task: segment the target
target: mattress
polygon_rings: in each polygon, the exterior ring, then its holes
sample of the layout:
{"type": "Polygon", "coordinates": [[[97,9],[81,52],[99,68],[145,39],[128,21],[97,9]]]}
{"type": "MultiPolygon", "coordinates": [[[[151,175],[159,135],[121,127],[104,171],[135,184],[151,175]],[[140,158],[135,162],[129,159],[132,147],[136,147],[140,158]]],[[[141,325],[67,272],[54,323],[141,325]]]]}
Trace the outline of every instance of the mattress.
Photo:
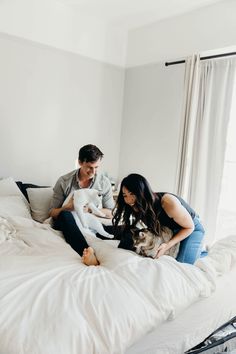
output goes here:
{"type": "Polygon", "coordinates": [[[223,275],[217,283],[216,290],[209,298],[203,299],[193,304],[179,315],[172,321],[165,322],[133,345],[126,352],[126,354],[181,354],[200,343],[214,331],[236,315],[236,280],[236,269],[235,267],[228,273],[223,275]]]}

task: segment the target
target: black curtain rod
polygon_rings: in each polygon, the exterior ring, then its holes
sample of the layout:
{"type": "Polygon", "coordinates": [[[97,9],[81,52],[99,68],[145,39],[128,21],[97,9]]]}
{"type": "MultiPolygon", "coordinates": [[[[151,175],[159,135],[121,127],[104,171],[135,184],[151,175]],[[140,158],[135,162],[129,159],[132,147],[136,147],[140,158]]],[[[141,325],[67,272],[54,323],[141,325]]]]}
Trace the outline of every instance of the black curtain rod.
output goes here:
{"type": "MultiPolygon", "coordinates": [[[[199,59],[202,60],[211,59],[216,58],[230,56],[236,55],[236,52],[229,52],[231,53],[227,53],[215,55],[202,57],[199,59]]],[[[166,62],[165,65],[166,66],[174,65],[179,64],[185,63],[185,60],[180,60],[178,61],[170,62],[166,62]]]]}

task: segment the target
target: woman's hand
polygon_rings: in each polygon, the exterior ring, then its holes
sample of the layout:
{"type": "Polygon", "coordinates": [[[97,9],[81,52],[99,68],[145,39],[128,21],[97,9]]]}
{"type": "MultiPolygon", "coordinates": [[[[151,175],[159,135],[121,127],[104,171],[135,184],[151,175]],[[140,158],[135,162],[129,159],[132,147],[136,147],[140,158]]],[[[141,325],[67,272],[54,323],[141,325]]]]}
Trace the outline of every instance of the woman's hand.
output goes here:
{"type": "Polygon", "coordinates": [[[158,248],[158,249],[157,253],[156,258],[158,258],[165,254],[165,253],[169,248],[167,243],[162,243],[158,248]]]}

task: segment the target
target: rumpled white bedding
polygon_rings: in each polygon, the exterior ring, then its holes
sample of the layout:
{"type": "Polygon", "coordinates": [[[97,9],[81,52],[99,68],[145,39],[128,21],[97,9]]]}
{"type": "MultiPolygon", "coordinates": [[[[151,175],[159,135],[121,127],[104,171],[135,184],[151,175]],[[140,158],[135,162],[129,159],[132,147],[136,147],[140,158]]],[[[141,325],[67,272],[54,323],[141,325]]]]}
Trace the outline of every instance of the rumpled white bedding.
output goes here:
{"type": "Polygon", "coordinates": [[[222,258],[222,269],[224,268],[224,259],[228,265],[225,274],[217,278],[216,285],[216,289],[211,296],[197,301],[181,313],[172,321],[165,321],[154,330],[143,337],[139,340],[127,350],[126,354],[181,354],[200,343],[214,331],[236,315],[236,303],[235,299],[236,289],[236,267],[233,266],[234,260],[236,234],[216,243],[210,251],[209,257],[199,260],[203,267],[205,262],[211,262],[216,256],[220,263],[222,258]]]}
{"type": "Polygon", "coordinates": [[[197,266],[177,263],[172,257],[164,256],[157,260],[143,258],[131,252],[116,248],[115,241],[102,241],[88,235],[88,241],[95,250],[101,265],[88,267],[81,263],[81,259],[62,238],[60,233],[45,225],[20,217],[6,219],[0,218],[1,232],[0,255],[0,354],[122,354],[132,343],[164,321],[172,319],[185,308],[203,297],[207,297],[214,291],[219,275],[234,266],[236,261],[236,237],[225,240],[225,244],[214,248],[209,257],[197,262],[197,266]],[[220,247],[224,247],[223,256],[220,247]]]}

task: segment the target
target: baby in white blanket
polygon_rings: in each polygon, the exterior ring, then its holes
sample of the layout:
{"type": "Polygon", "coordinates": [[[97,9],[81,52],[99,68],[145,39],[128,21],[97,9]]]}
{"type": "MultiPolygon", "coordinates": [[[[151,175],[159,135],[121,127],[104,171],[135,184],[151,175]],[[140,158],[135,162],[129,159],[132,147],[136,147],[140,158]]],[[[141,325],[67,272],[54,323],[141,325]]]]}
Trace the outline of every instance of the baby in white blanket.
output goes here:
{"type": "Polygon", "coordinates": [[[96,216],[105,217],[105,215],[98,207],[100,203],[100,198],[96,189],[83,188],[70,193],[62,205],[66,205],[73,195],[74,207],[74,211],[71,212],[79,228],[83,227],[84,229],[88,229],[96,233],[96,232],[105,237],[109,238],[113,238],[114,236],[106,232],[103,227],[102,223],[98,220],[96,216]],[[88,209],[93,213],[84,212],[84,207],[88,207],[88,209]]]}

